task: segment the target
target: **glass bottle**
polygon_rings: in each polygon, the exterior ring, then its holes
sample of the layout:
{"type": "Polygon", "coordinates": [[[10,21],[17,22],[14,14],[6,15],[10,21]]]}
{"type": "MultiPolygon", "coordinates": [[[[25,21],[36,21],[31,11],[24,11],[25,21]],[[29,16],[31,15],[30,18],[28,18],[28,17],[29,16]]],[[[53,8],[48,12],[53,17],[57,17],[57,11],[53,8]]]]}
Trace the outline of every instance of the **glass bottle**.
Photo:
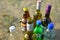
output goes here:
{"type": "Polygon", "coordinates": [[[32,31],[33,29],[33,21],[31,17],[27,19],[27,31],[32,31]]]}
{"type": "Polygon", "coordinates": [[[33,32],[30,31],[26,31],[23,37],[23,40],[32,40],[32,36],[33,32]]]}
{"type": "Polygon", "coordinates": [[[34,28],[36,25],[36,20],[38,20],[42,18],[42,15],[40,11],[41,7],[41,1],[37,0],[36,12],[34,13],[37,13],[33,15],[34,23],[34,28]]]}
{"type": "Polygon", "coordinates": [[[42,21],[42,25],[44,26],[44,31],[46,31],[48,23],[52,22],[51,21],[50,14],[51,9],[51,5],[49,3],[46,8],[46,12],[44,17],[42,21]]]}
{"type": "Polygon", "coordinates": [[[21,24],[21,28],[24,33],[27,29],[27,20],[30,16],[28,9],[29,8],[23,8],[24,13],[22,19],[21,24]]]}
{"type": "Polygon", "coordinates": [[[46,12],[44,17],[42,23],[43,26],[47,27],[48,23],[52,22],[51,21],[50,14],[51,9],[51,5],[49,3],[46,8],[46,12]]]}
{"type": "Polygon", "coordinates": [[[44,40],[53,40],[55,36],[54,25],[54,23],[52,22],[48,24],[48,27],[44,35],[45,35],[44,40]]]}
{"type": "Polygon", "coordinates": [[[43,28],[41,26],[41,20],[37,20],[36,22],[36,26],[34,30],[33,31],[34,35],[33,33],[33,39],[36,40],[43,40],[44,37],[43,32],[43,28]],[[34,39],[34,37],[35,37],[35,38],[34,39]]]}
{"type": "Polygon", "coordinates": [[[27,19],[27,30],[24,36],[24,40],[32,40],[33,31],[32,33],[33,29],[33,21],[31,17],[27,19]]]}

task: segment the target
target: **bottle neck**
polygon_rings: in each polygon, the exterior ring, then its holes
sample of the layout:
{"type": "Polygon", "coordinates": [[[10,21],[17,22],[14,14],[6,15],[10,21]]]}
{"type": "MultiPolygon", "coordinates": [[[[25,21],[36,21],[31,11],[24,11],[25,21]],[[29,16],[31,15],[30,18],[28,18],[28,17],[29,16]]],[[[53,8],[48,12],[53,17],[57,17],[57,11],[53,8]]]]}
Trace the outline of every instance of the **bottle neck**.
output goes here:
{"type": "Polygon", "coordinates": [[[46,14],[45,17],[48,18],[49,18],[49,14],[46,14]]]}
{"type": "Polygon", "coordinates": [[[36,12],[40,12],[40,10],[36,9],[36,12]]]}
{"type": "Polygon", "coordinates": [[[26,13],[30,13],[28,11],[24,11],[26,13]]]}
{"type": "Polygon", "coordinates": [[[32,24],[33,22],[32,18],[30,16],[27,20],[28,25],[29,24],[32,24]]]}
{"type": "Polygon", "coordinates": [[[25,15],[27,18],[30,17],[29,11],[25,11],[25,15]]]}
{"type": "Polygon", "coordinates": [[[36,25],[36,27],[39,27],[41,25],[36,25]]]}
{"type": "Polygon", "coordinates": [[[40,11],[41,10],[36,10],[36,14],[41,14],[40,11]]]}
{"type": "Polygon", "coordinates": [[[46,13],[45,16],[47,18],[49,18],[50,14],[46,13]]]}

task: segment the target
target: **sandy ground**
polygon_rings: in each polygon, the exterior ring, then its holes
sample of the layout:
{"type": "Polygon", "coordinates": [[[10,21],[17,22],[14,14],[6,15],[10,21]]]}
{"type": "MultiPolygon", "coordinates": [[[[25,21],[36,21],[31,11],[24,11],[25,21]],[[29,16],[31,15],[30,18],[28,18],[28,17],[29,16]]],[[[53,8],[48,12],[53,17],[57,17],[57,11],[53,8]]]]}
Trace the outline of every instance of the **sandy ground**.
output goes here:
{"type": "MultiPolygon", "coordinates": [[[[36,0],[0,0],[0,40],[22,40],[22,35],[20,26],[20,22],[19,21],[22,17],[22,12],[23,14],[22,8],[25,7],[29,8],[30,13],[31,17],[32,17],[35,12],[36,6],[36,0]],[[11,37],[10,38],[9,33],[7,33],[9,25],[10,27],[11,25],[15,25],[16,26],[16,30],[14,34],[13,32],[13,37],[11,37]],[[9,16],[4,16],[4,15],[8,15],[9,16]]],[[[60,40],[60,34],[59,36],[60,30],[60,26],[59,28],[60,22],[60,17],[59,19],[60,15],[60,0],[42,0],[41,12],[44,17],[46,6],[46,5],[50,3],[52,6],[51,15],[52,19],[55,24],[56,38],[53,40],[60,40]]]]}

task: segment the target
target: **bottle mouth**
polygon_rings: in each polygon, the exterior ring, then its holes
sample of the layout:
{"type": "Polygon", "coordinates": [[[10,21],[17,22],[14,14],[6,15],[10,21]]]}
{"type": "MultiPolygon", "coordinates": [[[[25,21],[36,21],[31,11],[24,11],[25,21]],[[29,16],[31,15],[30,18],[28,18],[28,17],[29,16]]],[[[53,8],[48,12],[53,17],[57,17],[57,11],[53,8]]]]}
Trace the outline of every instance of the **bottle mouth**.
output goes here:
{"type": "Polygon", "coordinates": [[[26,8],[23,8],[23,11],[28,11],[28,8],[24,7],[26,8]]]}

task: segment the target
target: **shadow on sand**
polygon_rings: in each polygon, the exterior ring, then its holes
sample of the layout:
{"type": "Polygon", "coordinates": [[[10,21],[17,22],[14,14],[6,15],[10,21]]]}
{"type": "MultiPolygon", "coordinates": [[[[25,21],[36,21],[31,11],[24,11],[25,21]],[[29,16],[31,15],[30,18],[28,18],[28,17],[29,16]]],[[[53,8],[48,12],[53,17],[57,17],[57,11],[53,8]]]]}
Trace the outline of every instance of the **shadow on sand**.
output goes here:
{"type": "Polygon", "coordinates": [[[56,29],[55,32],[56,32],[56,36],[54,40],[60,40],[60,29],[56,29]]]}

